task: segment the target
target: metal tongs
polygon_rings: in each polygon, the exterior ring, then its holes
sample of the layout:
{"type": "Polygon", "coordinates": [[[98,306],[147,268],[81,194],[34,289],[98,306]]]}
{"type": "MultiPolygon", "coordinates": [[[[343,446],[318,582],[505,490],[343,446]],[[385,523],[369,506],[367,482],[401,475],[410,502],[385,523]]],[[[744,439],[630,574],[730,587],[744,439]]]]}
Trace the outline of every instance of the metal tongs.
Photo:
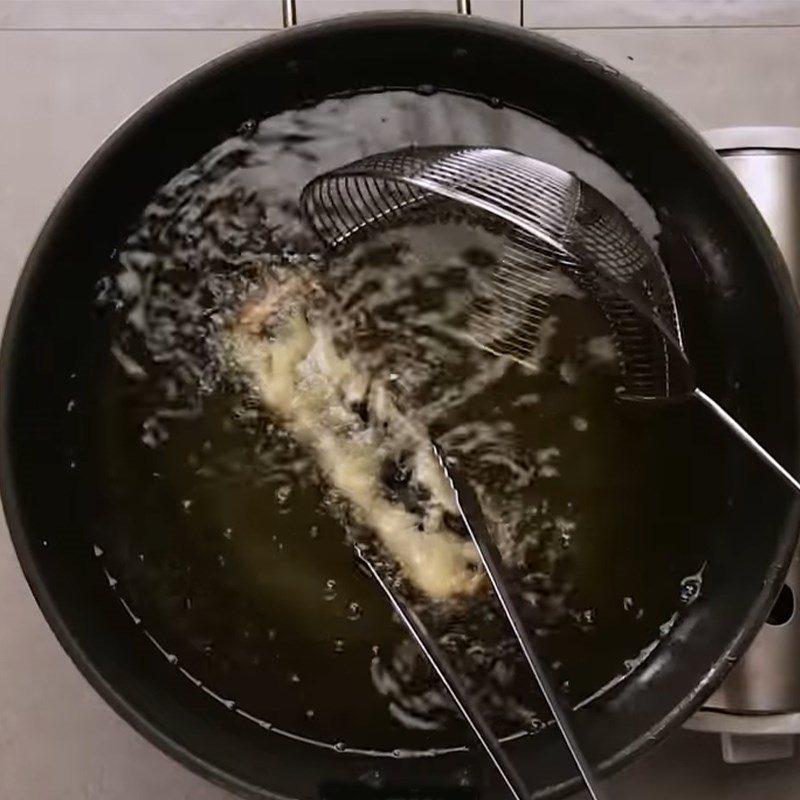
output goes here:
{"type": "MultiPolygon", "coordinates": [[[[569,713],[561,700],[545,666],[537,654],[525,628],[505,580],[501,557],[488,531],[480,505],[473,489],[448,463],[440,447],[434,443],[433,448],[444,473],[453,489],[459,514],[479,554],[504,613],[591,797],[595,800],[605,798],[593,769],[578,743],[569,718],[569,713]]],[[[530,800],[531,792],[477,705],[469,696],[461,680],[437,643],[418,616],[405,602],[390,583],[386,581],[357,547],[359,560],[384,591],[392,606],[426,657],[505,783],[516,800],[530,800]]]]}

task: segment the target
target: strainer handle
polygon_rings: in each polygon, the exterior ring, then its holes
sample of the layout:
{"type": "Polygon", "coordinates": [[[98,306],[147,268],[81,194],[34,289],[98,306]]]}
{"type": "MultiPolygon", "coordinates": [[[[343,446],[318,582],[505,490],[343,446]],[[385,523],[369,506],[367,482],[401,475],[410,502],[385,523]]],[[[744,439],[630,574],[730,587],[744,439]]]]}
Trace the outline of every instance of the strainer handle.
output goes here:
{"type": "Polygon", "coordinates": [[[800,481],[793,475],[773,456],[740,424],[718,403],[699,388],[695,388],[693,394],[698,399],[731,429],[740,440],[791,487],[800,496],[800,481]]]}

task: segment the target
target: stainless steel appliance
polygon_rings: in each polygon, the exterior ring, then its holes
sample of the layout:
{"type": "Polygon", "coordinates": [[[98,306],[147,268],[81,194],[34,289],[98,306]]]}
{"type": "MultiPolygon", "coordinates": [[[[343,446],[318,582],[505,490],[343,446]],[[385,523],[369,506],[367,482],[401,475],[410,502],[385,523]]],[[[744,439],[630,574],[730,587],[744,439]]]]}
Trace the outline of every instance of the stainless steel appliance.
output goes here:
{"type": "MultiPolygon", "coordinates": [[[[800,553],[796,553],[788,573],[785,584],[766,623],[749,649],[705,706],[686,726],[694,729],[721,733],[724,760],[733,763],[789,757],[794,753],[794,738],[800,731],[800,616],[796,607],[800,599],[800,553]]],[[[795,292],[800,298],[800,129],[781,127],[738,127],[709,131],[705,136],[740,181],[761,212],[784,256],[795,292]]]]}

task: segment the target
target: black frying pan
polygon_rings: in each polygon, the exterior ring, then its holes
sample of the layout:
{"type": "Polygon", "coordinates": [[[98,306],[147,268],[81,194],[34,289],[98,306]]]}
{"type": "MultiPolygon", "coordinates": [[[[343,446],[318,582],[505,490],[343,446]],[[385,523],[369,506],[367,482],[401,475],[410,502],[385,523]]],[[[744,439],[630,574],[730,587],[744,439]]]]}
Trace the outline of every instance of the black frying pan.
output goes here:
{"type": "MultiPolygon", "coordinates": [[[[201,774],[248,797],[315,797],[329,784],[356,784],[377,765],[368,755],[344,755],[276,736],[229,712],[187,682],[146,642],[113,598],[92,557],[89,533],[96,522],[65,474],[66,410],[72,364],[96,351],[98,331],[87,301],[108,264],[108,256],[157,187],[238,128],[241,122],[330,97],[382,87],[410,89],[424,85],[504,103],[538,117],[579,141],[586,141],[682,233],[677,246],[689,267],[673,276],[681,300],[690,355],[709,392],[725,404],[789,468],[798,465],[798,325],[793,296],[778,253],[762,221],[726,168],[689,128],[644,90],[577,52],[529,33],[471,20],[423,15],[384,15],[345,19],[305,27],[249,45],[204,67],[162,93],[120,129],[80,173],[48,221],[29,258],[15,296],[3,338],[0,471],[4,507],[19,558],[39,604],[63,646],[102,696],[151,741],[201,774]]],[[[632,675],[577,716],[589,755],[607,771],[619,767],[683,721],[708,695],[759,628],[779,587],[798,535],[796,500],[759,463],[740,454],[725,462],[732,499],[725,516],[707,534],[708,571],[702,600],[691,606],[664,644],[632,675]]],[[[501,797],[494,775],[462,752],[434,759],[382,759],[380,768],[388,785],[451,787],[468,766],[480,796],[501,797]]],[[[530,785],[553,795],[575,786],[571,762],[552,730],[511,745],[530,785]]]]}

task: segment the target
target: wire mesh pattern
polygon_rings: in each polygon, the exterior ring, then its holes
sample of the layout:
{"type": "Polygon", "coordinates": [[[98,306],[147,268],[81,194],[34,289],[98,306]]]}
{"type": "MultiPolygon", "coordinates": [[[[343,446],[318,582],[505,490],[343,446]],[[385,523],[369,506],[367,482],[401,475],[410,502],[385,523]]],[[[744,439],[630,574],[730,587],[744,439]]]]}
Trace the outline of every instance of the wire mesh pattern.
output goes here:
{"type": "Polygon", "coordinates": [[[636,228],[613,203],[587,184],[581,182],[581,196],[573,225],[568,234],[566,246],[586,268],[581,270],[579,279],[598,304],[611,327],[625,373],[627,395],[644,398],[682,396],[692,391],[691,372],[685,359],[674,295],[669,277],[663,264],[636,228]]]}
{"type": "Polygon", "coordinates": [[[501,256],[488,277],[488,293],[475,299],[468,332],[480,346],[533,367],[543,324],[551,312],[553,298],[582,292],[595,300],[608,323],[617,352],[628,397],[658,398],[691,392],[688,366],[684,358],[673,292],[665,268],[638,230],[613,203],[569,172],[520,153],[489,147],[434,146],[399,150],[367,157],[316,178],[305,189],[300,200],[305,216],[321,240],[333,250],[346,248],[362,238],[395,226],[471,217],[504,235],[501,256]]]}

